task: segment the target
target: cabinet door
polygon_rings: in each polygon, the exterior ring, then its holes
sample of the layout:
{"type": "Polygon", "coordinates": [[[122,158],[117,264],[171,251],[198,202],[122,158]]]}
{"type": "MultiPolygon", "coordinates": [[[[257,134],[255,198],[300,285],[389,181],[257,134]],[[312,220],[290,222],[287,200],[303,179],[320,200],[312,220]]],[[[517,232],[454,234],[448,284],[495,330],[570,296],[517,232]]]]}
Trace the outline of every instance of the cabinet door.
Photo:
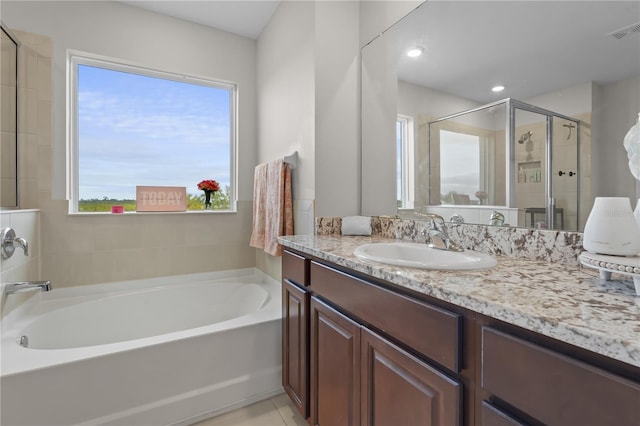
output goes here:
{"type": "Polygon", "coordinates": [[[359,398],[360,350],[360,326],[356,323],[316,298],[311,297],[311,424],[324,426],[358,425],[360,411],[359,398]]]}
{"type": "Polygon", "coordinates": [[[448,377],[432,367],[381,337],[366,329],[362,329],[361,346],[362,357],[361,366],[361,417],[363,425],[391,425],[395,426],[434,425],[445,425],[452,426],[461,424],[462,400],[462,387],[460,383],[448,377]]]}
{"type": "Polygon", "coordinates": [[[282,365],[282,379],[283,387],[298,410],[304,418],[308,417],[309,404],[308,399],[309,382],[308,361],[308,343],[309,323],[308,318],[310,293],[285,279],[282,284],[282,365]]]}

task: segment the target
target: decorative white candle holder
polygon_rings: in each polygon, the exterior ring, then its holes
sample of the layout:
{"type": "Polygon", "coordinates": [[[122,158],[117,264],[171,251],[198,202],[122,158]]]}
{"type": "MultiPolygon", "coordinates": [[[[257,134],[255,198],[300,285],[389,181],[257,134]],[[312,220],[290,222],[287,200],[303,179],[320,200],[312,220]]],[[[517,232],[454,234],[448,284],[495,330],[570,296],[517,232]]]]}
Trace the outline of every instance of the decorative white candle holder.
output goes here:
{"type": "Polygon", "coordinates": [[[602,255],[583,252],[579,257],[580,262],[585,266],[599,270],[599,275],[602,280],[609,281],[612,279],[612,273],[616,273],[633,277],[633,279],[636,295],[640,297],[640,257],[626,257],[602,255]]]}

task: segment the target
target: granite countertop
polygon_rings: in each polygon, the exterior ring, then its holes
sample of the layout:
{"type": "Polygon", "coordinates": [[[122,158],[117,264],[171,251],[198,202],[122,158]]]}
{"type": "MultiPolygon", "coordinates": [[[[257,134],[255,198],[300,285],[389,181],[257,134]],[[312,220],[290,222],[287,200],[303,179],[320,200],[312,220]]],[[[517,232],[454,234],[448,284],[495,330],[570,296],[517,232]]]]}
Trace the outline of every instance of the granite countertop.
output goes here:
{"type": "Polygon", "coordinates": [[[391,283],[468,309],[606,356],[635,366],[640,367],[640,297],[635,296],[633,281],[628,277],[613,275],[619,280],[607,281],[599,279],[597,271],[579,266],[502,256],[498,256],[498,265],[490,270],[476,271],[437,271],[395,266],[362,260],[352,254],[357,245],[374,242],[397,241],[389,238],[377,237],[327,235],[299,235],[278,238],[282,245],[391,283]]]}

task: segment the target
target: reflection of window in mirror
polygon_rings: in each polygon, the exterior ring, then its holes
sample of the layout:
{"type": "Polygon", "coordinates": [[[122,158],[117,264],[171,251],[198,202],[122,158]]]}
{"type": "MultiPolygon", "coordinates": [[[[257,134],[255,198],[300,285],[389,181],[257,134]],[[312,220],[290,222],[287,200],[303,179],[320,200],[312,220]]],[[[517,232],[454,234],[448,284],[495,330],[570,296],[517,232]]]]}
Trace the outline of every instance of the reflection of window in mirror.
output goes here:
{"type": "Polygon", "coordinates": [[[403,209],[413,209],[414,205],[414,191],[413,187],[414,183],[414,131],[413,133],[414,122],[413,117],[401,115],[398,115],[396,126],[396,150],[397,154],[396,167],[397,189],[397,198],[398,208],[403,209]]]}
{"type": "Polygon", "coordinates": [[[481,162],[481,140],[479,136],[444,130],[440,130],[440,158],[441,174],[440,191],[442,204],[472,204],[476,199],[476,192],[480,190],[481,162]]]}

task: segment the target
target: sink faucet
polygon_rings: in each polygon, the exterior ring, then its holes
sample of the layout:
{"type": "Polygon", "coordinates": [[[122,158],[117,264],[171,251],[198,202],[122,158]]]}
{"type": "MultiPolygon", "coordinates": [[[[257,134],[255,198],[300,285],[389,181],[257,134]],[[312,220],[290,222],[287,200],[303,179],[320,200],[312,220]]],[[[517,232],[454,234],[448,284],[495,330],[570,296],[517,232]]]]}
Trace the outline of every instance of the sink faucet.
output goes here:
{"type": "Polygon", "coordinates": [[[5,292],[7,295],[17,293],[19,293],[36,290],[45,291],[51,291],[52,287],[50,281],[27,281],[25,282],[19,282],[7,283],[5,286],[5,292]]]}
{"type": "Polygon", "coordinates": [[[434,214],[428,214],[429,226],[428,233],[430,242],[429,247],[444,250],[460,252],[465,250],[449,238],[444,220],[440,215],[434,214]]]}

